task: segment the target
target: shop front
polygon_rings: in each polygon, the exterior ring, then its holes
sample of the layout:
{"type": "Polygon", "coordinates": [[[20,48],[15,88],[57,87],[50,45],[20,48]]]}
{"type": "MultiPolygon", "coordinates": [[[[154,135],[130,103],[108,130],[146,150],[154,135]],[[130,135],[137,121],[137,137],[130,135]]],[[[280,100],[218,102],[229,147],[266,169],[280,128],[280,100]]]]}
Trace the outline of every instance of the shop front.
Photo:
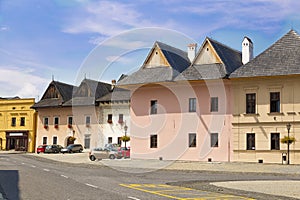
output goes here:
{"type": "Polygon", "coordinates": [[[8,132],[7,130],[6,135],[6,150],[26,151],[27,151],[28,147],[28,131],[23,131],[15,132],[17,131],[8,132]]]}

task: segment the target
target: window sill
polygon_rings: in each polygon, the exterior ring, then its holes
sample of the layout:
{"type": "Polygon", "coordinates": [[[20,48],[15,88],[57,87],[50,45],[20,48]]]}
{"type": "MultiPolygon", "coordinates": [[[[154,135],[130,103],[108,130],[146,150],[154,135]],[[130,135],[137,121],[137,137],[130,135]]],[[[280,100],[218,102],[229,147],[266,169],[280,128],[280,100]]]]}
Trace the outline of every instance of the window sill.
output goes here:
{"type": "Polygon", "coordinates": [[[287,112],[288,115],[296,115],[296,112],[287,112]]]}
{"type": "Polygon", "coordinates": [[[244,113],[243,115],[247,117],[255,116],[259,116],[259,114],[257,113],[244,113]]]}
{"type": "Polygon", "coordinates": [[[284,115],[284,113],[278,112],[274,112],[270,113],[267,113],[267,115],[272,116],[280,116],[284,115]]]}

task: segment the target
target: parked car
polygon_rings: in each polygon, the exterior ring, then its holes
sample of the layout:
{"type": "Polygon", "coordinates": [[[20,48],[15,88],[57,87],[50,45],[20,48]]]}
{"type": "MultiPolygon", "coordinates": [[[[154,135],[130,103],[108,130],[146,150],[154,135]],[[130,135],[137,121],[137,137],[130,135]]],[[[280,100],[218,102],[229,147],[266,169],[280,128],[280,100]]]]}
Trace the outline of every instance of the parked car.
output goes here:
{"type": "Polygon", "coordinates": [[[130,158],[130,147],[119,147],[118,150],[118,158],[130,158]]]}
{"type": "Polygon", "coordinates": [[[114,143],[108,143],[110,144],[105,144],[104,148],[102,149],[105,150],[110,150],[108,151],[113,150],[118,150],[116,149],[120,146],[118,144],[114,143]]]}
{"type": "Polygon", "coordinates": [[[93,149],[93,150],[89,152],[89,159],[92,161],[106,159],[114,159],[119,157],[119,155],[117,149],[105,150],[101,148],[97,148],[93,149]]]}
{"type": "Polygon", "coordinates": [[[71,144],[69,145],[65,148],[61,149],[61,153],[67,153],[82,152],[83,150],[83,146],[80,144],[71,144]]]}
{"type": "Polygon", "coordinates": [[[45,151],[45,149],[47,145],[39,145],[37,148],[37,152],[36,150],[37,154],[42,153],[46,152],[45,151]]]}
{"type": "Polygon", "coordinates": [[[47,145],[44,152],[47,153],[60,153],[62,148],[64,148],[60,145],[47,145]]]}

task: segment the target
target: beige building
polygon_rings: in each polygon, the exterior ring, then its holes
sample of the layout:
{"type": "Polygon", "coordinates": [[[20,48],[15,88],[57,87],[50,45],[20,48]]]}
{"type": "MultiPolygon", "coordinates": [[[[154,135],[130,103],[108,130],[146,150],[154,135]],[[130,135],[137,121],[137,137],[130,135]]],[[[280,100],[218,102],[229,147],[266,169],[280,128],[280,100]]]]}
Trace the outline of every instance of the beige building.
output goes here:
{"type": "Polygon", "coordinates": [[[291,164],[300,164],[300,87],[300,35],[291,30],[270,47],[255,58],[236,70],[230,77],[233,88],[234,107],[233,110],[233,131],[234,161],[250,162],[282,163],[284,154],[289,154],[289,159],[291,164]],[[286,144],[281,143],[281,139],[288,135],[296,138],[296,142],[289,145],[289,152],[286,144]],[[290,132],[288,134],[287,124],[291,124],[290,132]]]}

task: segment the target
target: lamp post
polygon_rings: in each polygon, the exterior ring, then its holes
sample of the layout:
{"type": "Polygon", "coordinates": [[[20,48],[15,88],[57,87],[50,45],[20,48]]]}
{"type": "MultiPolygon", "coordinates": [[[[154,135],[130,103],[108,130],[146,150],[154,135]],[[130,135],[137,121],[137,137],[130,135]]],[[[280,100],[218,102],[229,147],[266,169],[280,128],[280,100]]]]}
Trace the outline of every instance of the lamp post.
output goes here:
{"type": "Polygon", "coordinates": [[[289,157],[290,152],[289,147],[290,143],[290,139],[289,135],[291,127],[291,125],[289,122],[286,126],[288,131],[288,136],[287,151],[287,163],[289,166],[290,162],[290,155],[289,157]]]}
{"type": "MultiPolygon", "coordinates": [[[[127,130],[128,130],[128,126],[126,125],[126,122],[125,122],[124,131],[125,131],[125,137],[127,137],[127,130]]],[[[126,147],[126,140],[125,140],[125,149],[128,148],[126,147]]],[[[126,138],[126,139],[128,139],[126,138]]]]}

